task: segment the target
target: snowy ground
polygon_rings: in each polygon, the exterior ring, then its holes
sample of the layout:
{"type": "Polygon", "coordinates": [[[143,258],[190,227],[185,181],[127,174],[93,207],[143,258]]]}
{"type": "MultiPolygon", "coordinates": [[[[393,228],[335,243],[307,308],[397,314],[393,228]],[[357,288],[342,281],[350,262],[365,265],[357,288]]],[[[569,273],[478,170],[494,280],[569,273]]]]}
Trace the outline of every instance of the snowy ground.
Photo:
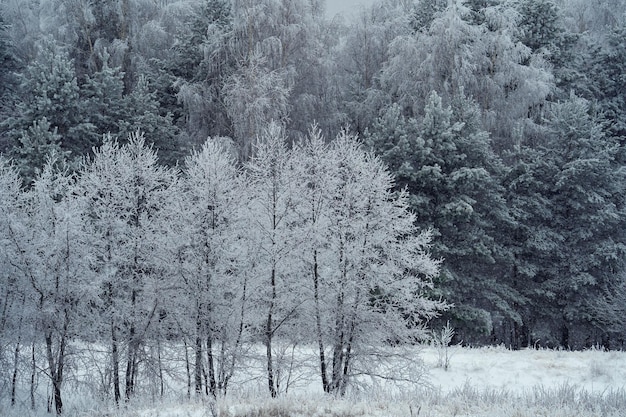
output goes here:
{"type": "Polygon", "coordinates": [[[438,356],[434,349],[427,348],[422,355],[424,360],[430,368],[431,384],[447,393],[467,385],[484,389],[504,389],[511,392],[520,393],[539,387],[554,388],[570,384],[590,392],[599,393],[617,389],[626,389],[626,352],[605,352],[594,350],[576,352],[545,350],[532,350],[510,351],[501,347],[493,348],[467,349],[452,346],[449,353],[450,367],[447,371],[436,367],[438,356]]]}
{"type": "MultiPolygon", "coordinates": [[[[402,390],[381,386],[369,392],[354,393],[344,399],[336,399],[320,394],[317,379],[276,400],[270,400],[257,381],[250,387],[213,405],[173,397],[159,402],[152,402],[145,399],[121,409],[112,409],[84,398],[67,407],[67,415],[122,417],[261,417],[389,417],[446,416],[469,417],[626,417],[626,352],[604,352],[595,350],[579,352],[540,350],[509,351],[503,348],[470,349],[454,347],[448,351],[449,370],[438,368],[439,352],[432,348],[424,348],[422,356],[429,370],[429,387],[402,390]]],[[[47,414],[13,409],[0,406],[0,416],[38,416],[47,414]]]]}

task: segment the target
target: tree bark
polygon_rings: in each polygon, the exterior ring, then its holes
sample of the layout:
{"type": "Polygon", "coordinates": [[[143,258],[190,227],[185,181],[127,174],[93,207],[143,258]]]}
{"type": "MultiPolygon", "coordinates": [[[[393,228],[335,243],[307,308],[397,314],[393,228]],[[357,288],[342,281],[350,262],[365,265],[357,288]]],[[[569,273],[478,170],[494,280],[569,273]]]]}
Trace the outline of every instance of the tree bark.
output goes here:
{"type": "Polygon", "coordinates": [[[11,384],[11,406],[14,406],[16,401],[16,387],[18,371],[18,363],[19,359],[20,345],[21,338],[19,335],[14,352],[14,357],[13,372],[11,384]]]}
{"type": "Polygon", "coordinates": [[[271,272],[271,279],[272,297],[271,299],[267,317],[265,334],[267,366],[268,387],[271,397],[274,398],[277,396],[277,391],[275,385],[275,378],[273,366],[272,348],[273,328],[273,309],[276,297],[276,272],[274,267],[271,272]]]}
{"type": "Polygon", "coordinates": [[[216,385],[215,368],[213,350],[213,344],[211,332],[209,328],[207,339],[207,354],[208,366],[209,388],[209,392],[212,397],[216,398],[216,385]]]}
{"type": "Polygon", "coordinates": [[[116,404],[119,404],[121,397],[120,387],[119,368],[119,360],[118,343],[115,325],[112,319],[111,326],[112,360],[112,364],[114,399],[116,404]]]}
{"type": "Polygon", "coordinates": [[[127,361],[125,375],[125,396],[126,400],[129,400],[134,390],[135,361],[136,355],[135,327],[132,324],[130,328],[129,339],[127,357],[127,361]]]}
{"type": "Polygon", "coordinates": [[[195,352],[194,380],[196,394],[202,393],[202,350],[201,327],[200,313],[200,309],[198,306],[198,314],[196,322],[195,352]]]}
{"type": "Polygon", "coordinates": [[[314,293],[316,324],[316,329],[318,342],[320,365],[320,370],[322,381],[323,390],[327,393],[330,392],[330,387],[328,379],[324,345],[321,322],[321,316],[319,294],[319,278],[318,263],[317,250],[315,249],[313,258],[314,260],[313,271],[314,293]]]}
{"type": "Polygon", "coordinates": [[[50,376],[53,387],[53,398],[55,411],[57,415],[62,414],[63,409],[62,390],[63,376],[65,360],[65,355],[67,340],[67,335],[69,323],[69,317],[67,311],[65,311],[63,329],[59,340],[58,355],[55,359],[53,351],[53,337],[51,329],[47,331],[45,337],[47,357],[50,370],[50,376]]]}
{"type": "Polygon", "coordinates": [[[31,351],[31,363],[32,365],[31,370],[30,391],[31,409],[35,411],[35,388],[36,372],[36,368],[35,345],[35,341],[33,341],[31,351]]]}

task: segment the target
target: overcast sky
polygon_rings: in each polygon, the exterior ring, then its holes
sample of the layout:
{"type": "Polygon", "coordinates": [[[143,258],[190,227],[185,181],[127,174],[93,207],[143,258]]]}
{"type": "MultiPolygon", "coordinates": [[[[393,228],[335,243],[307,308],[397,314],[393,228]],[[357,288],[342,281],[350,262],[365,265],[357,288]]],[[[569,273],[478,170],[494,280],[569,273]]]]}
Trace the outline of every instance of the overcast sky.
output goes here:
{"type": "Polygon", "coordinates": [[[374,0],[326,0],[326,8],[328,16],[333,16],[338,13],[344,13],[349,14],[354,11],[357,11],[364,6],[372,4],[374,0]]]}

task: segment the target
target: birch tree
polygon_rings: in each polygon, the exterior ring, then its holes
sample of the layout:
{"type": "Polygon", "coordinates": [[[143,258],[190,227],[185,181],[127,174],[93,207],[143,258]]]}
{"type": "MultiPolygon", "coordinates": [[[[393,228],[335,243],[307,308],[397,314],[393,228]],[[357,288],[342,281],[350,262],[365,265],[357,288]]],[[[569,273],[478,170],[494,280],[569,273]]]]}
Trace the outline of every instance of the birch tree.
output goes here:
{"type": "Polygon", "coordinates": [[[110,138],[105,139],[103,146],[95,152],[94,159],[83,168],[79,184],[85,210],[88,216],[88,229],[91,237],[90,246],[94,252],[93,269],[98,272],[100,289],[100,308],[105,328],[100,330],[100,335],[109,338],[114,399],[117,403],[121,398],[121,352],[124,347],[126,354],[124,377],[124,397],[130,399],[138,383],[140,353],[150,332],[155,326],[168,285],[167,258],[162,255],[167,228],[163,216],[164,210],[171,198],[171,191],[176,183],[175,172],[158,165],[155,151],[145,145],[143,135],[137,133],[130,135],[128,145],[120,146],[110,138]]]}
{"type": "MultiPolygon", "coordinates": [[[[194,152],[186,160],[182,190],[181,206],[176,206],[182,215],[181,234],[183,238],[177,253],[179,267],[177,273],[182,278],[185,305],[192,306],[192,334],[194,338],[195,361],[194,374],[194,390],[201,394],[205,375],[205,391],[213,396],[226,393],[244,340],[244,312],[246,308],[247,284],[242,268],[240,232],[241,225],[239,199],[240,185],[235,160],[218,138],[210,138],[200,150],[194,152]],[[206,350],[207,362],[202,356],[206,350]]],[[[188,310],[179,312],[182,320],[187,320],[188,310]]]]}
{"type": "Polygon", "coordinates": [[[424,321],[434,316],[442,304],[424,297],[423,293],[438,270],[438,262],[432,259],[428,252],[430,241],[430,232],[417,232],[412,214],[408,210],[407,195],[394,196],[392,191],[393,179],[382,162],[376,157],[363,151],[353,136],[343,131],[333,143],[332,152],[339,166],[333,173],[339,181],[330,197],[333,202],[329,227],[331,238],[329,290],[325,301],[330,310],[330,321],[325,324],[331,329],[329,343],[332,350],[332,368],[327,378],[329,391],[344,394],[349,384],[359,375],[395,379],[411,378],[397,369],[397,375],[389,375],[383,370],[386,365],[384,347],[387,342],[403,348],[419,340],[424,321]]]}
{"type": "Polygon", "coordinates": [[[0,202],[0,260],[0,360],[3,366],[3,373],[6,377],[0,384],[10,387],[10,402],[13,407],[16,402],[16,390],[19,376],[20,358],[20,353],[24,346],[33,341],[33,329],[29,324],[30,320],[27,311],[31,311],[30,306],[29,300],[28,265],[23,262],[26,249],[24,239],[27,230],[26,201],[21,180],[16,169],[5,159],[0,156],[0,193],[3,197],[0,202]]]}
{"type": "Polygon", "coordinates": [[[30,284],[35,306],[34,315],[36,334],[43,336],[47,366],[46,371],[52,384],[52,399],[56,414],[61,414],[63,410],[62,388],[68,368],[67,363],[70,352],[70,344],[79,333],[81,323],[80,317],[84,312],[84,306],[91,298],[89,279],[85,266],[89,258],[81,228],[81,216],[71,192],[72,180],[67,173],[55,166],[55,162],[52,158],[46,164],[41,174],[36,180],[28,195],[29,209],[28,235],[24,243],[27,247],[23,250],[25,271],[30,284]]]}
{"type": "Polygon", "coordinates": [[[246,189],[247,241],[252,249],[250,255],[250,268],[258,278],[251,285],[251,294],[256,294],[251,301],[256,305],[254,316],[259,318],[251,323],[265,347],[267,382],[270,396],[276,397],[280,391],[279,369],[275,358],[274,341],[281,338],[287,339],[295,337],[293,325],[298,310],[302,304],[297,281],[298,264],[295,255],[304,237],[298,231],[299,220],[295,211],[298,195],[294,163],[291,152],[286,148],[284,131],[278,124],[271,124],[261,137],[255,156],[246,167],[247,176],[244,180],[250,185],[246,189]]]}

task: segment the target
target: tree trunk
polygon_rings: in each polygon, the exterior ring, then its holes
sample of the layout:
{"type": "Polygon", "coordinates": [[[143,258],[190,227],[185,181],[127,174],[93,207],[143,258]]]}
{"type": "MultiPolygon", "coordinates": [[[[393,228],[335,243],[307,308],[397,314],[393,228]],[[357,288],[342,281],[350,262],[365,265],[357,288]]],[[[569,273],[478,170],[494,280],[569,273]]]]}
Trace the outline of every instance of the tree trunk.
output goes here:
{"type": "Polygon", "coordinates": [[[159,385],[160,397],[164,397],[164,384],[163,365],[161,355],[161,344],[160,340],[161,339],[157,340],[157,347],[158,363],[159,385]]]}
{"type": "Polygon", "coordinates": [[[45,336],[46,350],[50,372],[50,376],[53,387],[53,400],[56,414],[58,415],[62,414],[63,407],[62,394],[61,388],[62,388],[65,359],[65,354],[67,341],[67,337],[69,325],[69,316],[67,310],[64,313],[64,319],[62,332],[60,336],[58,350],[58,355],[55,359],[53,351],[53,337],[51,329],[47,331],[45,336]]]}
{"type": "Polygon", "coordinates": [[[115,325],[112,320],[111,324],[112,362],[112,366],[114,398],[116,404],[119,404],[121,397],[120,387],[119,370],[119,361],[118,342],[116,332],[115,325]]]}
{"type": "MultiPolygon", "coordinates": [[[[129,332],[128,347],[125,377],[125,397],[128,401],[134,391],[134,377],[136,373],[135,367],[136,365],[136,352],[138,348],[136,329],[134,320],[132,317],[129,332]]],[[[136,307],[137,292],[134,288],[131,292],[131,310],[133,313],[136,307]]],[[[136,283],[138,279],[135,272],[133,279],[136,283]]],[[[136,266],[138,262],[136,254],[134,262],[136,266]]]]}
{"type": "Polygon", "coordinates": [[[570,344],[570,339],[569,328],[565,320],[562,324],[561,329],[561,347],[565,349],[568,349],[570,344]]]}
{"type": "MultiPolygon", "coordinates": [[[[59,374],[59,368],[62,369],[62,365],[55,360],[53,349],[53,337],[51,331],[47,331],[45,336],[46,350],[49,368],[51,383],[52,381],[53,396],[53,400],[56,414],[59,415],[62,413],[63,404],[61,394],[62,374],[59,374]]],[[[61,347],[59,350],[59,362],[62,357],[61,347]]]]}
{"type": "Polygon", "coordinates": [[[273,328],[273,309],[276,296],[276,272],[274,267],[271,272],[271,279],[272,297],[271,299],[267,317],[265,334],[267,366],[268,387],[271,397],[274,398],[277,396],[277,391],[275,385],[275,378],[273,366],[272,348],[273,328]]]}
{"type": "Polygon", "coordinates": [[[36,374],[36,370],[35,345],[35,341],[32,342],[31,357],[31,365],[32,363],[31,372],[30,389],[31,409],[35,411],[35,388],[36,374]]]}
{"type": "Polygon", "coordinates": [[[20,343],[22,337],[18,336],[18,340],[15,348],[14,355],[13,373],[12,377],[11,386],[11,406],[14,406],[16,401],[16,387],[18,371],[19,354],[20,350],[20,343]]]}
{"type": "Polygon", "coordinates": [[[135,361],[136,353],[135,330],[134,324],[130,326],[130,336],[128,345],[127,360],[125,375],[125,396],[126,400],[129,400],[134,390],[135,361]]]}
{"type": "Polygon", "coordinates": [[[195,353],[194,379],[195,389],[196,394],[202,394],[202,350],[201,327],[200,314],[198,310],[198,315],[196,323],[195,353]]]}
{"type": "Polygon", "coordinates": [[[319,294],[319,276],[318,265],[317,250],[315,250],[313,258],[314,258],[313,272],[314,290],[315,311],[316,321],[316,329],[318,342],[320,365],[320,370],[322,381],[323,390],[327,393],[330,392],[330,386],[328,381],[326,360],[321,321],[321,316],[319,294]]]}
{"type": "Polygon", "coordinates": [[[215,368],[213,352],[213,345],[212,340],[211,329],[208,330],[209,335],[207,337],[207,354],[208,366],[209,388],[209,392],[212,397],[216,398],[216,387],[215,368]]]}
{"type": "Polygon", "coordinates": [[[185,361],[187,377],[187,398],[189,399],[191,396],[191,373],[187,342],[186,337],[183,337],[184,348],[185,352],[185,361]]]}
{"type": "Polygon", "coordinates": [[[354,340],[354,336],[356,327],[355,319],[353,316],[350,326],[348,340],[346,344],[345,354],[344,352],[343,368],[341,374],[339,392],[341,396],[344,396],[347,388],[352,357],[352,349],[354,340]]]}
{"type": "Polygon", "coordinates": [[[237,358],[237,353],[241,344],[243,336],[243,332],[245,325],[245,316],[247,293],[247,281],[248,280],[244,279],[242,293],[242,300],[240,312],[240,318],[239,325],[237,333],[237,337],[233,347],[232,352],[228,366],[228,369],[226,370],[221,389],[222,394],[226,395],[228,387],[229,382],[233,375],[234,375],[235,365],[237,358]]]}
{"type": "Polygon", "coordinates": [[[329,390],[332,392],[337,392],[340,386],[341,372],[343,366],[344,356],[345,330],[344,315],[344,299],[343,301],[344,296],[340,289],[340,292],[337,296],[337,307],[335,329],[335,333],[333,347],[332,374],[329,390]]]}

